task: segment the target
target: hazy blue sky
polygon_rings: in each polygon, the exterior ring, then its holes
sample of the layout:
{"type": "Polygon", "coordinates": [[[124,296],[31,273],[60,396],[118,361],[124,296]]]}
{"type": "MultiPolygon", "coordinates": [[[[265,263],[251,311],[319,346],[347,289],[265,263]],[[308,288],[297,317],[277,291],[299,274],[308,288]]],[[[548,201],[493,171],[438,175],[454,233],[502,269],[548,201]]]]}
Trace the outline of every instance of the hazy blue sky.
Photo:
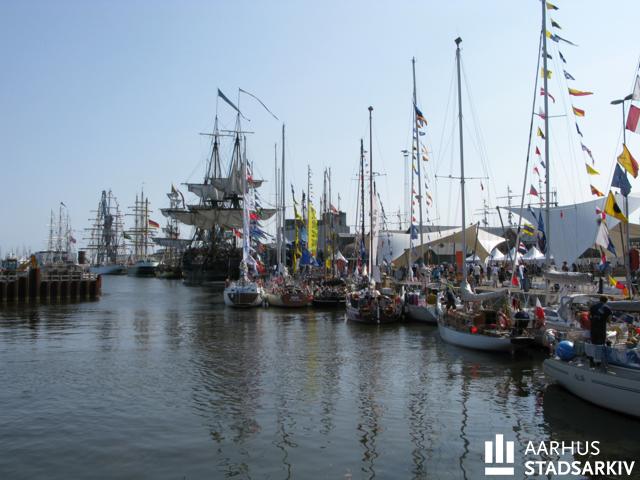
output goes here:
{"type": "MultiPolygon", "coordinates": [[[[352,221],[355,210],[359,139],[368,135],[368,105],[374,105],[374,170],[386,173],[379,185],[387,213],[403,208],[404,165],[400,151],[408,146],[411,133],[411,56],[417,57],[418,102],[429,122],[426,139],[432,158],[427,167],[430,176],[458,174],[457,134],[454,129],[454,37],[463,37],[463,64],[471,95],[464,95],[467,175],[492,175],[483,193],[478,182],[469,182],[469,215],[486,199],[495,206],[495,195],[505,195],[507,186],[521,190],[540,31],[540,3],[536,0],[470,1],[296,1],[5,1],[0,2],[0,159],[2,170],[0,246],[4,251],[25,245],[37,250],[45,246],[50,208],[66,203],[78,239],[97,204],[101,190],[111,188],[123,207],[131,204],[143,184],[155,209],[165,206],[169,185],[202,178],[209,142],[197,133],[212,129],[218,87],[235,99],[239,87],[257,94],[287,125],[288,182],[305,187],[307,163],[313,168],[316,193],[321,190],[322,168],[332,166],[335,192],[339,192],[352,221]]],[[[573,102],[587,113],[580,123],[586,145],[592,149],[601,177],[588,177],[572,117],[554,119],[552,133],[552,180],[563,203],[589,199],[589,181],[605,191],[620,144],[620,109],[609,105],[610,100],[630,92],[640,51],[636,36],[640,5],[636,0],[614,2],[555,0],[560,9],[551,15],[562,27],[561,35],[580,46],[560,45],[576,88],[593,91],[597,94],[573,102]]],[[[260,176],[272,181],[274,141],[279,143],[281,125],[245,96],[241,105],[255,133],[247,146],[260,176]]],[[[442,223],[457,223],[459,214],[458,186],[447,180],[430,181],[436,203],[430,216],[442,223]]],[[[553,43],[550,91],[558,100],[550,114],[566,114],[566,85],[553,43]]],[[[233,111],[219,104],[221,123],[233,126],[233,111]]],[[[630,150],[640,157],[640,140],[630,132],[630,150]]],[[[265,200],[272,199],[273,181],[263,188],[265,200]]],[[[151,218],[164,222],[158,210],[151,218]]]]}

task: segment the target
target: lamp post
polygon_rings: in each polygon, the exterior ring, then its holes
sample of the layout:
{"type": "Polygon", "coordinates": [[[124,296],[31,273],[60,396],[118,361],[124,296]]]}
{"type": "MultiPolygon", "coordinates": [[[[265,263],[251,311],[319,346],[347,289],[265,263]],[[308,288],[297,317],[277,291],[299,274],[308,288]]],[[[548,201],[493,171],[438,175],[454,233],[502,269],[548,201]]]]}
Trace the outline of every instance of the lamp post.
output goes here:
{"type": "MultiPolygon", "coordinates": [[[[624,213],[627,218],[626,236],[627,252],[624,257],[625,265],[626,279],[630,297],[633,295],[633,291],[631,281],[630,256],[630,230],[628,224],[629,216],[628,201],[628,197],[624,195],[623,205],[624,207],[624,213]]],[[[623,143],[626,147],[626,121],[625,102],[631,100],[634,94],[630,94],[621,99],[611,100],[611,105],[621,105],[622,109],[622,119],[623,143]]],[[[625,177],[627,174],[626,169],[625,171],[625,177]]]]}

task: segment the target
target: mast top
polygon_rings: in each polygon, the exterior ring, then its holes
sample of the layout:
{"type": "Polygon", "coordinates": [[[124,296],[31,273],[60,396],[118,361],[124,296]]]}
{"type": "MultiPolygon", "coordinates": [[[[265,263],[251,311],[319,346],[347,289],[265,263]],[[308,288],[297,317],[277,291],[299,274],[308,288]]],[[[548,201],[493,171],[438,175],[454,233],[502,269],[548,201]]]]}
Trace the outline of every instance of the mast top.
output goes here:
{"type": "Polygon", "coordinates": [[[454,40],[456,44],[459,48],[459,46],[462,41],[461,37],[457,37],[457,38],[454,40]]]}

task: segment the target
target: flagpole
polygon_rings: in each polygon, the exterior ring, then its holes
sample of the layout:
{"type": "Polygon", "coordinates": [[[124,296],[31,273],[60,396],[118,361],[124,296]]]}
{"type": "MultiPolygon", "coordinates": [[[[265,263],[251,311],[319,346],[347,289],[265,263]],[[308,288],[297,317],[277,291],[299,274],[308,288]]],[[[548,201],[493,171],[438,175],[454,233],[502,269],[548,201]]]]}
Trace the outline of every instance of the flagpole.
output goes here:
{"type": "Polygon", "coordinates": [[[549,130],[548,89],[548,68],[546,24],[546,0],[541,0],[542,12],[542,31],[543,53],[543,73],[544,93],[544,110],[545,116],[544,120],[545,148],[545,188],[545,233],[545,261],[548,267],[551,265],[551,238],[550,215],[550,173],[549,150],[549,130]]]}
{"type": "MultiPolygon", "coordinates": [[[[414,134],[415,138],[417,170],[418,182],[418,191],[419,213],[420,250],[420,258],[424,263],[423,222],[422,193],[420,147],[418,126],[417,105],[416,77],[415,72],[415,56],[412,60],[413,88],[414,124],[414,134]]],[[[412,153],[412,163],[413,161],[413,151],[412,153]]]]}
{"type": "MultiPolygon", "coordinates": [[[[282,208],[281,217],[281,224],[279,228],[281,227],[282,252],[281,257],[283,263],[286,267],[287,258],[286,257],[286,247],[285,224],[286,215],[285,196],[285,133],[285,125],[283,122],[282,129],[282,137],[281,170],[281,210],[282,208]]],[[[285,267],[280,273],[284,276],[285,267]]]]}

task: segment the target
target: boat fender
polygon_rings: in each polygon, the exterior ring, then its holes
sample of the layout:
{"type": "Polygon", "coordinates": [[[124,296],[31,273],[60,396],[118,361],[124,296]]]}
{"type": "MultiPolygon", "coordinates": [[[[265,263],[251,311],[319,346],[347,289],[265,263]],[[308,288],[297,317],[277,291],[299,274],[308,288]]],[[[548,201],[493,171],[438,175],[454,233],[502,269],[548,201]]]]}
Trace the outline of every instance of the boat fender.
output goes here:
{"type": "Polygon", "coordinates": [[[470,328],[470,333],[473,334],[477,334],[478,332],[478,327],[477,327],[474,325],[473,324],[470,328]]]}
{"type": "Polygon", "coordinates": [[[575,351],[573,342],[566,340],[562,340],[564,341],[559,342],[556,348],[556,354],[560,360],[565,361],[569,361],[575,357],[575,351]]]}

